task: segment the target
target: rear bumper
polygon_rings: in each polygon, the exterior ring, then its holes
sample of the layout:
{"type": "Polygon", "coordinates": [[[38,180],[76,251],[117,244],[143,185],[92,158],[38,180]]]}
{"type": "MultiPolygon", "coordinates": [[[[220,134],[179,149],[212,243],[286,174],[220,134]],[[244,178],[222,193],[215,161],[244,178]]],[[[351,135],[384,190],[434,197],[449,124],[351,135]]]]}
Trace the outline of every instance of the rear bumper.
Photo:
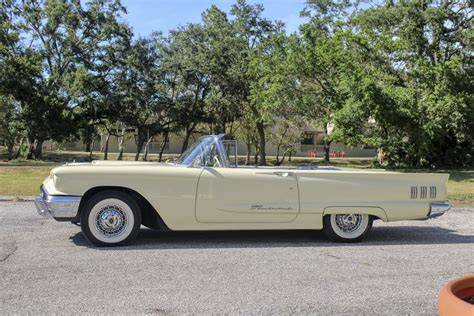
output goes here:
{"type": "Polygon", "coordinates": [[[431,203],[430,207],[430,211],[428,215],[428,218],[434,218],[438,217],[442,215],[452,207],[450,203],[444,202],[446,203],[437,202],[435,203],[431,203]]]}
{"type": "Polygon", "coordinates": [[[58,220],[72,220],[76,219],[78,212],[81,196],[56,196],[50,195],[42,186],[40,189],[40,195],[36,197],[34,201],[38,214],[44,217],[50,217],[54,218],[58,220]]]}

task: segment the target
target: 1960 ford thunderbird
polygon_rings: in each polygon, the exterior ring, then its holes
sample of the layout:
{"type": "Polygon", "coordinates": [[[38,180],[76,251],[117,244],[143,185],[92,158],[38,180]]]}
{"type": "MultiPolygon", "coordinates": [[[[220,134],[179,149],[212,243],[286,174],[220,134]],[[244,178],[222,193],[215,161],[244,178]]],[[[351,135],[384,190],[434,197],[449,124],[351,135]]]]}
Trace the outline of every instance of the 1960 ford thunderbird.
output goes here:
{"type": "Polygon", "coordinates": [[[165,163],[118,161],[94,161],[90,163],[71,163],[53,169],[50,175],[43,183],[35,203],[39,214],[63,221],[79,223],[85,236],[93,244],[101,246],[123,245],[132,241],[137,235],[141,225],[159,230],[270,230],[323,229],[327,237],[332,241],[351,242],[360,241],[371,228],[374,219],[388,221],[425,219],[441,215],[451,207],[446,201],[446,184],[449,174],[417,174],[389,172],[381,170],[357,170],[327,167],[259,167],[237,166],[236,142],[223,140],[221,135],[203,136],[174,162],[165,163]]]}

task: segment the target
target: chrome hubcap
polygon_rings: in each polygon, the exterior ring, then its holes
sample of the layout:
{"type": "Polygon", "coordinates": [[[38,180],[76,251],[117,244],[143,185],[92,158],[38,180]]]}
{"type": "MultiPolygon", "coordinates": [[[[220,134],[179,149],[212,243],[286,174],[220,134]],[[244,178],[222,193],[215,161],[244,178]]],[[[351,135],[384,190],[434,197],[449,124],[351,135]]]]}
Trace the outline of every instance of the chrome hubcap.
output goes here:
{"type": "Polygon", "coordinates": [[[128,223],[126,214],[119,206],[113,205],[109,205],[104,207],[98,212],[95,220],[97,231],[103,235],[109,237],[113,237],[121,234],[126,228],[128,223]]]}
{"type": "Polygon", "coordinates": [[[355,231],[361,226],[363,218],[362,215],[358,214],[339,214],[341,215],[336,215],[335,222],[336,220],[336,224],[341,231],[346,232],[353,232],[355,231]]]}

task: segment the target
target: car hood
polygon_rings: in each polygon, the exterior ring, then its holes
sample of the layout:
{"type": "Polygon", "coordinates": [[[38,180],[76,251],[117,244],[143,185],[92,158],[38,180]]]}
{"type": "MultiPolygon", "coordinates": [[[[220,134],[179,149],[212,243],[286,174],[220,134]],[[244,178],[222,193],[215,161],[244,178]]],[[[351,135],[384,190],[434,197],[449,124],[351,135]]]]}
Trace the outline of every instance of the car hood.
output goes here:
{"type": "Polygon", "coordinates": [[[80,163],[67,163],[61,166],[56,167],[51,170],[50,175],[70,174],[72,173],[76,174],[80,174],[93,173],[99,169],[104,170],[120,170],[123,166],[123,168],[136,167],[140,168],[151,167],[161,167],[168,168],[174,166],[180,166],[170,163],[157,162],[135,161],[111,161],[97,160],[92,162],[80,163]]]}

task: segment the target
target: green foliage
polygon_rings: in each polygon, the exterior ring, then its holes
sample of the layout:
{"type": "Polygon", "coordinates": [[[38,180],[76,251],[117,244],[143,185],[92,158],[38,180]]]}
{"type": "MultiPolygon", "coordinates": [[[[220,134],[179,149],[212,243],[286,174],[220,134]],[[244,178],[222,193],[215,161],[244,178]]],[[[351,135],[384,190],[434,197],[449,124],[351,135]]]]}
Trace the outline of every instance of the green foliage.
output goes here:
{"type": "MultiPolygon", "coordinates": [[[[81,104],[85,96],[78,93],[78,82],[85,82],[88,75],[99,73],[104,66],[104,58],[107,54],[107,47],[113,44],[126,28],[119,23],[117,18],[124,9],[118,1],[109,1],[95,0],[83,5],[75,1],[2,1],[3,21],[8,21],[7,36],[2,36],[2,41],[9,41],[9,48],[1,60],[2,74],[0,85],[0,91],[15,98],[21,105],[21,119],[25,123],[26,133],[31,142],[35,141],[37,147],[32,149],[31,155],[41,158],[42,141],[49,139],[62,140],[77,132],[75,123],[73,109],[81,104]]],[[[81,91],[94,90],[95,86],[81,91]]]]}
{"type": "Polygon", "coordinates": [[[208,49],[207,42],[207,35],[203,26],[198,24],[189,24],[185,27],[181,27],[176,30],[172,31],[168,40],[169,45],[165,61],[165,67],[167,68],[169,81],[171,85],[171,94],[176,116],[177,123],[184,130],[185,138],[182,148],[182,152],[187,148],[189,139],[199,123],[205,122],[209,121],[210,115],[206,110],[206,100],[211,88],[211,77],[207,62],[208,49]]]}
{"type": "Polygon", "coordinates": [[[211,8],[203,13],[203,26],[206,33],[206,49],[205,53],[206,67],[210,77],[210,87],[207,97],[207,112],[210,116],[209,119],[216,126],[210,129],[216,133],[223,132],[233,136],[233,129],[235,120],[242,116],[242,106],[245,101],[246,97],[243,92],[246,91],[247,84],[242,75],[242,70],[244,66],[243,43],[237,32],[233,22],[229,18],[227,14],[213,5],[211,8]]]}
{"type": "Polygon", "coordinates": [[[169,123],[169,110],[171,106],[171,102],[168,92],[168,87],[165,83],[166,78],[166,74],[162,67],[163,59],[163,47],[164,39],[158,34],[154,34],[148,38],[140,38],[133,42],[131,46],[124,56],[123,66],[119,67],[114,78],[115,89],[114,102],[111,106],[110,112],[116,112],[120,113],[119,119],[127,125],[136,129],[137,159],[144,143],[150,138],[160,132],[164,131],[169,123]]]}
{"type": "Polygon", "coordinates": [[[234,17],[233,23],[238,41],[241,57],[236,63],[240,72],[241,89],[239,93],[242,106],[242,112],[246,114],[246,119],[251,119],[255,125],[259,140],[259,165],[266,165],[266,154],[265,150],[266,138],[266,128],[272,116],[271,109],[277,105],[272,102],[266,102],[264,95],[268,86],[268,81],[271,71],[269,63],[272,58],[277,36],[284,33],[283,24],[280,22],[273,22],[263,17],[263,7],[260,5],[249,5],[243,0],[239,0],[232,8],[231,13],[234,17]]]}
{"type": "Polygon", "coordinates": [[[14,146],[19,140],[23,126],[21,126],[17,117],[18,113],[13,100],[4,96],[0,96],[0,144],[6,146],[8,153],[8,159],[14,159],[14,154],[13,152],[14,146]]]}
{"type": "Polygon", "coordinates": [[[471,165],[474,132],[472,24],[472,4],[466,0],[456,2],[407,0],[403,1],[367,2],[360,6],[358,1],[338,0],[308,0],[302,14],[307,19],[296,34],[286,35],[282,22],[265,19],[262,5],[252,5],[243,0],[237,0],[228,14],[213,5],[202,14],[202,21],[179,27],[166,37],[157,32],[145,37],[132,39],[132,31],[119,19],[126,9],[116,0],[66,1],[0,0],[0,139],[13,155],[13,147],[29,143],[29,157],[41,158],[41,143],[46,140],[63,141],[81,137],[88,147],[99,131],[120,137],[118,129],[134,128],[138,150],[136,160],[143,146],[156,135],[176,132],[184,134],[183,150],[187,147],[190,136],[197,132],[226,133],[239,138],[247,144],[249,163],[251,150],[259,154],[259,164],[266,164],[265,142],[269,140],[288,153],[306,122],[325,130],[324,147],[327,163],[332,140],[351,145],[378,148],[378,163],[382,165],[411,166],[471,165]]]}
{"type": "Polygon", "coordinates": [[[472,35],[471,10],[467,2],[453,3],[426,3],[415,1],[393,2],[385,6],[369,8],[353,15],[347,22],[348,30],[343,39],[351,50],[351,62],[341,87],[346,95],[341,111],[335,111],[335,122],[339,129],[333,137],[350,144],[365,144],[379,148],[379,157],[382,164],[401,164],[412,166],[465,165],[472,164],[473,102],[472,60],[469,56],[470,49],[467,45],[472,35]]]}
{"type": "Polygon", "coordinates": [[[281,165],[284,161],[287,156],[291,156],[296,150],[296,146],[301,143],[301,137],[305,127],[305,120],[301,116],[297,115],[293,115],[289,117],[276,117],[274,122],[270,131],[269,139],[272,144],[276,147],[276,165],[281,165]]]}

